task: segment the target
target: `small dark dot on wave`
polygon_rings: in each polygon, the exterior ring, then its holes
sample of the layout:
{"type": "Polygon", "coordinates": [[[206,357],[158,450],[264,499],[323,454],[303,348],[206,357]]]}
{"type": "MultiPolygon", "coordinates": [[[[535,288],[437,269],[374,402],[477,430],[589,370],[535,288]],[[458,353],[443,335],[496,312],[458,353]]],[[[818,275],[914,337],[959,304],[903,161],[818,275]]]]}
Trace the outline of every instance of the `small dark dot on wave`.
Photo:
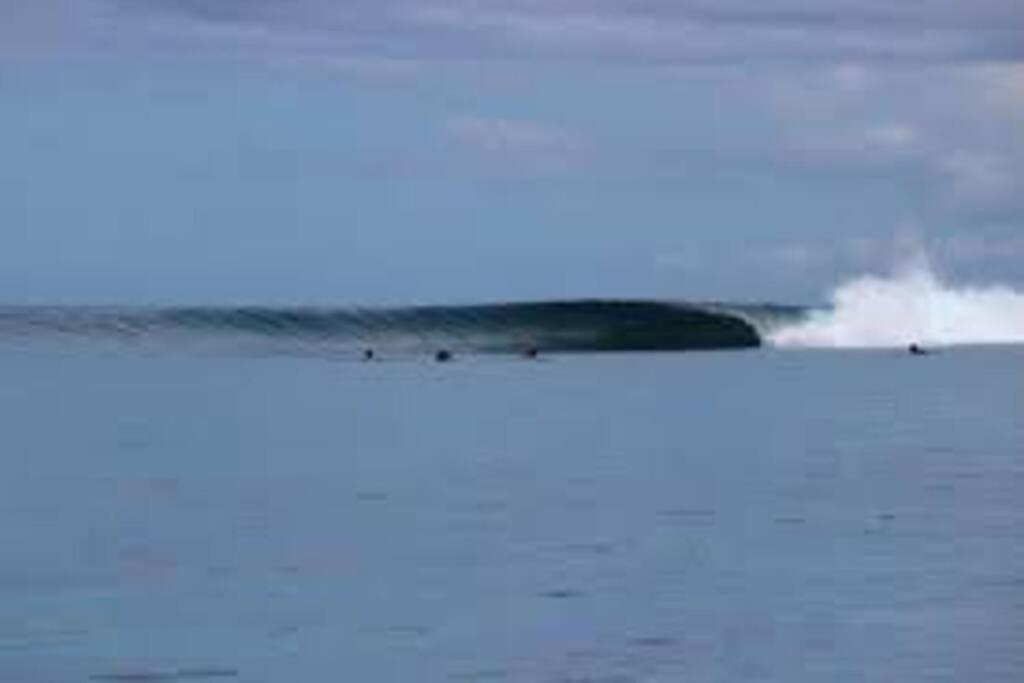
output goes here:
{"type": "Polygon", "coordinates": [[[582,596],[582,592],[574,589],[554,589],[556,590],[551,590],[540,593],[541,598],[542,597],[553,599],[568,599],[582,596]]]}

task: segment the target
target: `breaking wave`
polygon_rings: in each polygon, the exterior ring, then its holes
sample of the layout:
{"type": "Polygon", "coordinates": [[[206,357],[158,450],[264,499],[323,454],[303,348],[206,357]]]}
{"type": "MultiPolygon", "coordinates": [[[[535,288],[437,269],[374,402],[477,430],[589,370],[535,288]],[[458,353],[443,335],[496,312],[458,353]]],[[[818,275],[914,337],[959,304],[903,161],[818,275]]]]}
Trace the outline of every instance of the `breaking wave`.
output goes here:
{"type": "Polygon", "coordinates": [[[220,307],[128,308],[68,307],[0,307],[0,344],[71,340],[164,348],[190,348],[294,354],[359,352],[368,347],[395,354],[418,354],[442,348],[475,353],[516,353],[528,348],[559,352],[672,351],[752,348],[766,344],[777,347],[903,347],[913,344],[936,346],[971,344],[1024,343],[1024,293],[1005,287],[952,286],[942,281],[922,259],[887,276],[862,276],[841,285],[833,292],[829,306],[814,308],[769,304],[696,303],[608,299],[392,308],[220,307]]]}
{"type": "Polygon", "coordinates": [[[916,263],[898,270],[890,276],[862,276],[842,285],[833,292],[831,307],[810,311],[799,321],[777,327],[765,335],[771,344],[783,347],[893,347],[921,344],[939,346],[970,344],[1024,343],[1024,293],[1002,286],[979,287],[953,286],[941,281],[924,260],[920,258],[916,263]]]}
{"type": "Polygon", "coordinates": [[[478,352],[514,352],[528,347],[549,351],[629,351],[755,348],[763,343],[753,320],[758,312],[774,316],[775,307],[736,307],[644,301],[585,300],[485,305],[437,306],[380,309],[223,307],[128,309],[124,308],[26,307],[0,308],[0,340],[78,339],[175,346],[244,347],[283,352],[314,352],[371,346],[396,352],[416,352],[439,347],[478,352]]]}

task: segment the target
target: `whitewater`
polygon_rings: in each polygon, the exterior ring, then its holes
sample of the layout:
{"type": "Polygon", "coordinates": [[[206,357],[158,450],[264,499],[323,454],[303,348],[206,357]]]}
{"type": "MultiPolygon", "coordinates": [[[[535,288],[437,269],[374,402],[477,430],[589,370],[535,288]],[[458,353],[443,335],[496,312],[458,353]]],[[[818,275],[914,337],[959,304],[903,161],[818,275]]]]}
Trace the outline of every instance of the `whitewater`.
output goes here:
{"type": "Polygon", "coordinates": [[[762,331],[768,342],[777,347],[814,347],[841,348],[900,347],[914,343],[935,346],[974,344],[1009,344],[1024,343],[1024,293],[1005,286],[958,286],[943,281],[926,261],[919,260],[888,275],[867,275],[858,277],[836,288],[827,307],[812,310],[795,323],[784,324],[762,331]]]}

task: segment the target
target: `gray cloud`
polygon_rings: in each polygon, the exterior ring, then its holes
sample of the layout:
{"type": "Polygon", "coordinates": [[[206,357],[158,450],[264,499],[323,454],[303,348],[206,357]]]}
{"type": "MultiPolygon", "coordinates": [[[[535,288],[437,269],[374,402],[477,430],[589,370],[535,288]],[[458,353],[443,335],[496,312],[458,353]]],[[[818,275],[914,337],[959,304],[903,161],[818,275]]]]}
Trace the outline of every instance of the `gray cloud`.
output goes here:
{"type": "Polygon", "coordinates": [[[4,52],[153,45],[154,41],[189,42],[230,51],[256,52],[265,55],[320,55],[324,57],[399,57],[411,59],[569,59],[673,63],[744,61],[749,59],[888,60],[1010,60],[1024,57],[1024,6],[1017,0],[920,0],[909,4],[878,0],[772,0],[639,0],[631,2],[600,0],[355,0],[343,3],[326,0],[12,0],[0,6],[0,44],[4,52]]]}
{"type": "Polygon", "coordinates": [[[976,218],[1022,216],[1024,200],[1024,130],[1020,126],[1020,107],[1024,100],[1024,69],[1020,63],[909,69],[895,72],[850,65],[792,75],[768,101],[783,125],[779,141],[789,159],[799,159],[833,167],[857,167],[900,166],[905,174],[918,176],[928,189],[927,196],[932,209],[976,218]]]}

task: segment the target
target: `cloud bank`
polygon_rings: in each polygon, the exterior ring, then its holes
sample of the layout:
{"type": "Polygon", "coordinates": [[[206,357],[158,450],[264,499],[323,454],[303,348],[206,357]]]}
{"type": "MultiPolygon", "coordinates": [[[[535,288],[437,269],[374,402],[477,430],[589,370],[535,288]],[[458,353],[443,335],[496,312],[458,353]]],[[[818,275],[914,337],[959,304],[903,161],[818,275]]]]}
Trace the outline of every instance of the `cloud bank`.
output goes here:
{"type": "Polygon", "coordinates": [[[68,50],[205,48],[296,57],[385,57],[398,59],[521,60],[595,60],[622,63],[695,63],[761,60],[1010,61],[1024,59],[1024,6],[1017,0],[922,0],[900,3],[877,0],[641,0],[630,2],[601,0],[355,0],[342,3],[325,0],[15,0],[0,5],[0,42],[6,55],[68,50]]]}

